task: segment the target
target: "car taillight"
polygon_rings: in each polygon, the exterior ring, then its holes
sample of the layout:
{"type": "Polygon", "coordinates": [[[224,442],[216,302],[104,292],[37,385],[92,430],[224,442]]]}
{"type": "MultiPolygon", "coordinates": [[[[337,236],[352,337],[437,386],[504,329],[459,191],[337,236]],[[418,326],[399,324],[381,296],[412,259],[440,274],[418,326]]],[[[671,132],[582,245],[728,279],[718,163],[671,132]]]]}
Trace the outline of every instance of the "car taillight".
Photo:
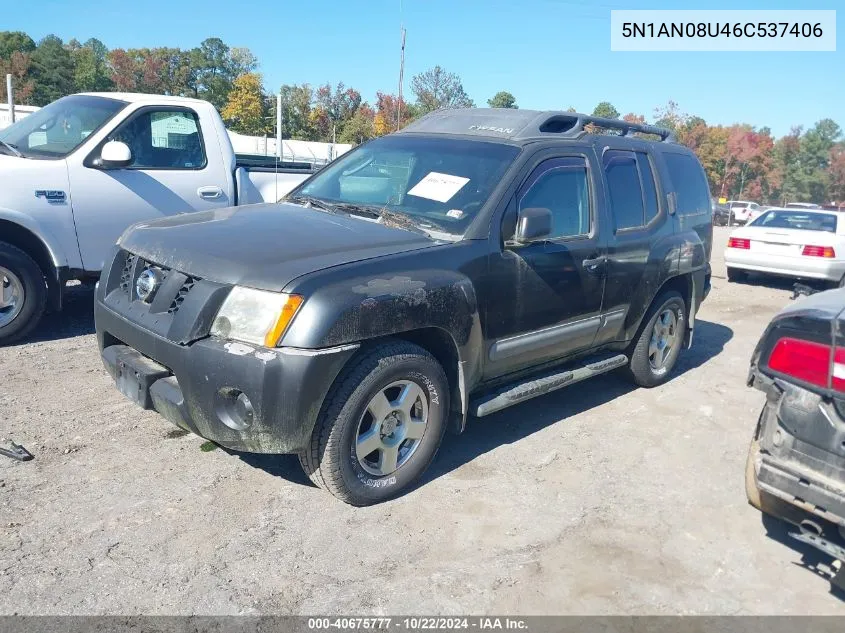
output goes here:
{"type": "Polygon", "coordinates": [[[746,249],[750,249],[750,239],[730,237],[728,243],[728,247],[733,248],[746,249]]]}
{"type": "Polygon", "coordinates": [[[829,385],[829,379],[834,390],[845,392],[845,349],[837,349],[834,355],[833,363],[831,369],[831,359],[832,347],[823,344],[789,337],[784,337],[777,342],[769,357],[768,365],[771,370],[826,389],[829,385]]]}
{"type": "Polygon", "coordinates": [[[805,245],[802,252],[802,255],[807,256],[829,258],[835,258],[835,251],[833,247],[827,246],[805,245]]]}

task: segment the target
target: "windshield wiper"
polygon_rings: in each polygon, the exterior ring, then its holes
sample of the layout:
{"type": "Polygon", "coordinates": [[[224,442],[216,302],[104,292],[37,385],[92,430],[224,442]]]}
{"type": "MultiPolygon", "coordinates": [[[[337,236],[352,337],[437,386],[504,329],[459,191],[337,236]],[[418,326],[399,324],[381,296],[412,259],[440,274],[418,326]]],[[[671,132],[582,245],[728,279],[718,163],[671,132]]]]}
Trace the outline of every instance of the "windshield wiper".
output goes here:
{"type": "Polygon", "coordinates": [[[12,144],[0,139],[0,145],[1,145],[11,151],[14,156],[18,157],[23,157],[22,153],[18,150],[16,145],[12,144]]]}
{"type": "Polygon", "coordinates": [[[285,199],[285,201],[292,202],[296,204],[306,204],[312,207],[332,212],[336,210],[335,206],[321,199],[312,196],[302,195],[297,195],[285,199]]]}
{"type": "Polygon", "coordinates": [[[379,220],[384,225],[411,230],[427,236],[431,237],[429,231],[423,226],[410,214],[390,209],[385,206],[381,207],[373,205],[366,205],[350,203],[339,203],[335,205],[337,210],[344,211],[349,213],[379,220]]]}

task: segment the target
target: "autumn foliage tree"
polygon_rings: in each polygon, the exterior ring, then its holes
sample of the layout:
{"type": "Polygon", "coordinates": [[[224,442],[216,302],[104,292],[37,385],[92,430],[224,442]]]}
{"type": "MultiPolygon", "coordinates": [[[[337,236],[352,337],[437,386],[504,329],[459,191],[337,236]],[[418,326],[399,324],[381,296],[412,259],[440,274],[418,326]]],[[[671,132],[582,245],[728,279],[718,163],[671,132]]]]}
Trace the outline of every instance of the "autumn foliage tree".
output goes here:
{"type": "Polygon", "coordinates": [[[228,100],[221,114],[228,126],[241,133],[249,135],[259,135],[272,133],[272,126],[268,119],[267,99],[263,91],[261,75],[254,73],[245,73],[236,78],[233,83],[233,88],[228,94],[228,100]]]}

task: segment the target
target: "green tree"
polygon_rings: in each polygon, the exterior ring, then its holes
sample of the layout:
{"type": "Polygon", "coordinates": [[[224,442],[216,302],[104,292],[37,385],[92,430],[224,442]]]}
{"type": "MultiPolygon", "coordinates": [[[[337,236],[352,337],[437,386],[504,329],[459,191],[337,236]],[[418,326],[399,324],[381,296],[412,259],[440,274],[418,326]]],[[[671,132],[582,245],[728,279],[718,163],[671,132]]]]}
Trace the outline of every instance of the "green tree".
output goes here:
{"type": "Polygon", "coordinates": [[[591,116],[614,119],[618,119],[620,116],[619,112],[610,102],[604,101],[598,104],[594,109],[591,116]]]}
{"type": "Polygon", "coordinates": [[[828,171],[831,151],[835,144],[842,134],[840,126],[831,119],[823,119],[805,133],[800,140],[798,158],[801,169],[801,178],[800,195],[802,199],[818,203],[827,202],[827,189],[830,183],[830,175],[828,171]]]}
{"type": "Polygon", "coordinates": [[[371,139],[375,136],[375,129],[374,122],[376,112],[367,104],[365,103],[360,105],[346,123],[338,139],[339,142],[346,143],[359,144],[371,139]]]}
{"type": "Polygon", "coordinates": [[[253,135],[272,134],[273,126],[269,120],[267,99],[263,90],[261,76],[256,73],[245,73],[235,79],[226,104],[221,113],[224,120],[233,131],[244,134],[253,135]]]}
{"type": "Polygon", "coordinates": [[[26,54],[32,53],[36,49],[36,45],[30,36],[25,33],[18,31],[2,31],[0,34],[0,59],[10,59],[14,52],[18,52],[26,54]]]}
{"type": "Polygon", "coordinates": [[[499,108],[518,109],[514,95],[506,91],[498,91],[492,98],[487,101],[489,107],[494,108],[499,108]]]}
{"type": "Polygon", "coordinates": [[[32,102],[36,105],[43,106],[59,98],[74,92],[74,69],[71,54],[64,46],[62,40],[54,35],[48,35],[40,41],[31,56],[31,73],[34,84],[34,89],[32,95],[32,102]]]}
{"type": "Polygon", "coordinates": [[[311,140],[314,135],[312,129],[310,116],[312,108],[313,90],[308,84],[281,86],[280,91],[282,106],[282,134],[285,139],[311,140]]]}
{"type": "Polygon", "coordinates": [[[417,98],[417,105],[423,114],[440,109],[453,108],[474,107],[474,103],[466,93],[458,75],[448,72],[438,65],[413,77],[412,82],[412,88],[417,98]]]}
{"type": "Polygon", "coordinates": [[[76,92],[101,91],[108,91],[113,89],[113,84],[107,62],[108,50],[100,40],[91,38],[82,45],[76,46],[69,45],[74,67],[74,87],[76,92]]]}

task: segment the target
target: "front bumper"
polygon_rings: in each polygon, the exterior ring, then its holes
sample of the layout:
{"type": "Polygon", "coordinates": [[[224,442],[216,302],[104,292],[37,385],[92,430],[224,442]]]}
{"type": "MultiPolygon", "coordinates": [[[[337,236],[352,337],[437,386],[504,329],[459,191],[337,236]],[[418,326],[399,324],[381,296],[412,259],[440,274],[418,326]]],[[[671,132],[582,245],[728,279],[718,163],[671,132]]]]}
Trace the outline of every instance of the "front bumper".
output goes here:
{"type": "Polygon", "coordinates": [[[316,350],[286,348],[270,349],[239,344],[211,337],[186,345],[177,344],[143,328],[106,307],[98,297],[95,306],[95,320],[98,343],[105,366],[125,394],[142,407],[155,410],[175,425],[233,450],[261,453],[296,453],[307,446],[320,409],[330,387],[346,362],[356,352],[357,344],[316,350]],[[253,407],[248,426],[233,424],[227,408],[227,396],[234,391],[245,393],[253,407]]]}
{"type": "Polygon", "coordinates": [[[832,259],[813,257],[799,257],[756,253],[752,250],[731,248],[726,248],[724,254],[725,262],[728,267],[748,271],[797,278],[826,280],[838,282],[845,274],[845,260],[832,259]]]}

